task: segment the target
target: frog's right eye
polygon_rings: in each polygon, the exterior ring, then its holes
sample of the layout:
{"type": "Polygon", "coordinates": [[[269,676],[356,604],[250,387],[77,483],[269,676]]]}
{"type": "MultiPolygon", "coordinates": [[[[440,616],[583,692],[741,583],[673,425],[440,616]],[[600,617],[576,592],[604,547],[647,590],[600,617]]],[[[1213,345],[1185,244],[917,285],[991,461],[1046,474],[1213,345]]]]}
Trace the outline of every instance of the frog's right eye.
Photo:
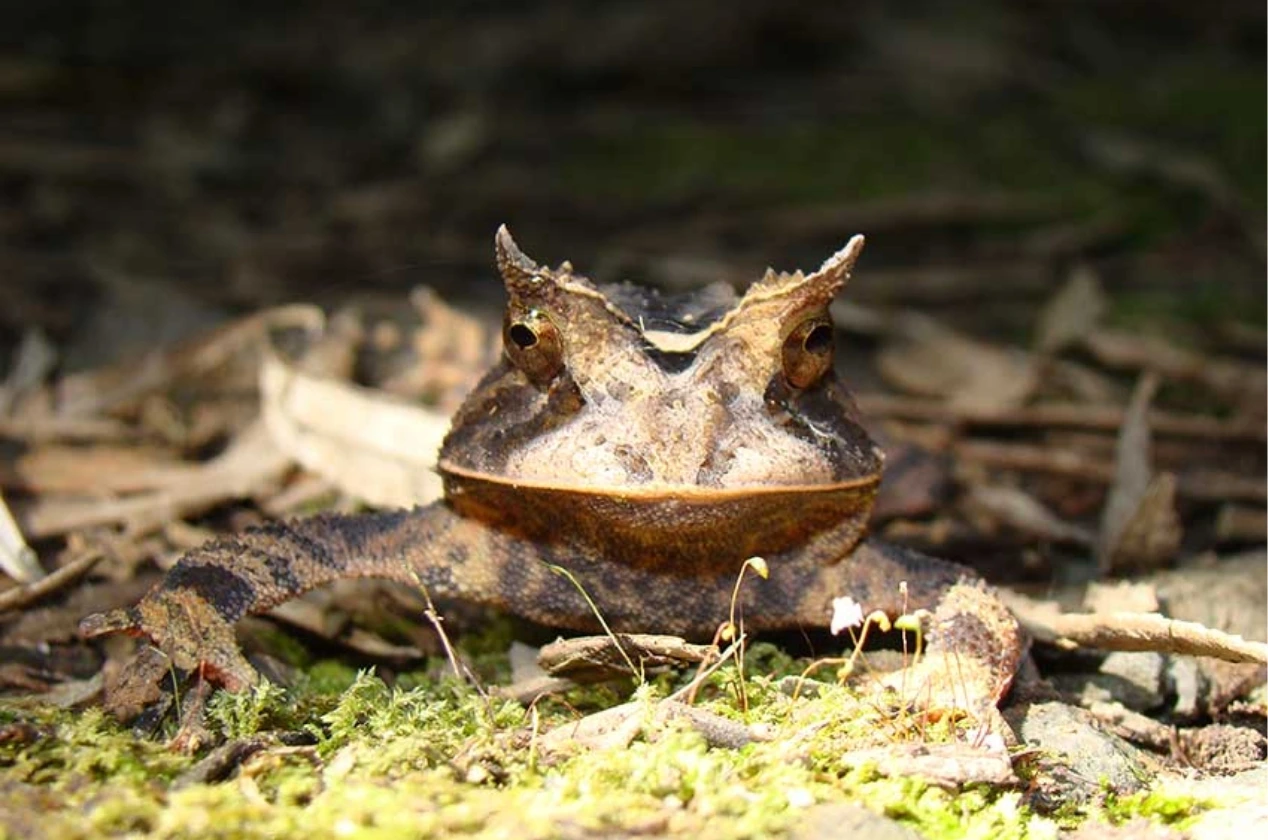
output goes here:
{"type": "Polygon", "coordinates": [[[537,384],[542,385],[549,383],[563,367],[563,347],[560,332],[548,315],[539,310],[532,310],[517,312],[508,311],[503,326],[503,336],[504,350],[511,362],[537,384]]]}

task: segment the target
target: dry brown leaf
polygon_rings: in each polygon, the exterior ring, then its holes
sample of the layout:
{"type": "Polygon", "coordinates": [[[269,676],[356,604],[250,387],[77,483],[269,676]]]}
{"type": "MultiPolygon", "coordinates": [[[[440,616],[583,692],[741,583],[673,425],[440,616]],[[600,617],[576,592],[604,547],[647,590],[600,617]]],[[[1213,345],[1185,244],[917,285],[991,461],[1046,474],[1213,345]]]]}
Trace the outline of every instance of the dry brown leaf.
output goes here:
{"type": "Polygon", "coordinates": [[[418,314],[420,325],[412,333],[413,363],[376,384],[390,394],[416,399],[425,397],[435,400],[437,412],[449,415],[456,411],[461,400],[492,363],[500,349],[496,339],[482,321],[447,304],[429,288],[419,287],[411,291],[410,300],[418,314]]]}
{"type": "Polygon", "coordinates": [[[170,448],[141,445],[127,446],[114,445],[76,446],[49,443],[35,446],[14,459],[11,464],[0,464],[0,483],[34,493],[94,495],[134,492],[160,488],[181,480],[187,465],[178,460],[170,448]]]}
{"type": "Polygon", "coordinates": [[[1091,612],[1134,612],[1153,613],[1161,610],[1156,585],[1146,581],[1112,581],[1102,583],[1094,582],[1089,584],[1083,598],[1084,608],[1091,612]]]}
{"type": "Polygon", "coordinates": [[[38,387],[52,371],[58,359],[56,350],[39,327],[26,330],[18,347],[9,372],[0,386],[0,415],[7,414],[14,403],[22,394],[38,387]]]}
{"type": "Polygon", "coordinates": [[[1093,535],[1086,529],[1061,519],[1035,498],[1018,488],[998,485],[975,485],[970,490],[965,500],[970,517],[986,517],[990,524],[1002,524],[1039,539],[1057,542],[1066,542],[1082,545],[1092,545],[1093,535]]]}
{"type": "Polygon", "coordinates": [[[1206,356],[1179,346],[1160,337],[1139,335],[1107,329],[1099,329],[1084,338],[1085,346],[1101,364],[1112,368],[1153,372],[1174,381],[1192,382],[1202,385],[1247,416],[1263,418],[1265,411],[1265,398],[1268,392],[1262,365],[1206,356]]]}
{"type": "Polygon", "coordinates": [[[588,715],[574,722],[559,726],[544,735],[539,742],[539,748],[546,754],[564,753],[577,749],[609,749],[627,747],[640,733],[652,741],[673,722],[680,721],[702,736],[711,746],[736,749],[755,741],[769,740],[770,736],[766,728],[759,725],[746,725],[681,702],[666,698],[651,706],[641,701],[633,701],[588,715]]]}
{"type": "Polygon", "coordinates": [[[1042,353],[1056,353],[1084,338],[1097,324],[1107,308],[1107,300],[1096,274],[1089,266],[1078,266],[1072,271],[1068,280],[1046,305],[1040,315],[1036,331],[1035,348],[1042,353]]]}
{"type": "Polygon", "coordinates": [[[1104,543],[1105,549],[1102,555],[1103,568],[1118,573],[1158,568],[1170,562],[1179,550],[1183,533],[1183,527],[1176,508],[1177,483],[1174,474],[1164,472],[1153,477],[1140,497],[1134,510],[1116,531],[1106,531],[1111,535],[1104,543]]]}
{"type": "Polygon", "coordinates": [[[1176,479],[1169,472],[1154,476],[1152,466],[1152,439],[1148,418],[1149,406],[1158,385],[1158,376],[1148,373],[1138,384],[1120,430],[1116,451],[1115,477],[1104,508],[1097,550],[1098,563],[1103,573],[1118,573],[1159,567],[1173,558],[1180,545],[1182,527],[1175,507],[1176,479]]]}
{"type": "Polygon", "coordinates": [[[881,374],[899,388],[922,395],[943,397],[956,409],[990,414],[1010,411],[1025,403],[1039,385],[1038,371],[1032,358],[1024,352],[996,347],[973,339],[921,315],[907,314],[900,319],[899,335],[884,347],[877,358],[881,374]]]}
{"type": "Polygon", "coordinates": [[[1229,503],[1221,506],[1215,526],[1217,540],[1223,543],[1262,543],[1268,541],[1268,515],[1263,507],[1251,507],[1229,503]]]}
{"type": "Polygon", "coordinates": [[[279,478],[291,467],[291,459],[279,450],[261,424],[257,422],[240,433],[223,453],[205,463],[174,469],[162,489],[117,498],[97,499],[69,498],[39,498],[19,510],[19,520],[27,534],[37,538],[60,534],[96,525],[119,524],[134,535],[160,527],[172,519],[192,515],[229,499],[247,497],[279,478]]]}
{"type": "Polygon", "coordinates": [[[186,376],[196,376],[221,367],[245,349],[255,347],[268,329],[288,326],[313,331],[322,325],[323,315],[319,309],[311,305],[295,304],[254,313],[170,347],[155,350],[138,359],[66,377],[56,384],[56,411],[59,417],[80,417],[96,415],[137,403],[141,398],[166,388],[186,376]]]}
{"type": "Polygon", "coordinates": [[[680,637],[649,634],[616,634],[612,636],[589,636],[564,639],[543,646],[538,655],[538,665],[551,676],[564,676],[579,682],[592,682],[613,677],[630,675],[629,663],[633,663],[639,670],[710,663],[716,660],[719,651],[715,646],[689,643],[680,637]]]}
{"type": "Polygon", "coordinates": [[[852,767],[871,766],[880,774],[894,778],[917,778],[941,787],[953,789],[975,784],[987,784],[994,788],[1015,786],[1020,781],[1013,771],[1011,761],[1003,745],[975,746],[971,744],[955,742],[943,744],[893,744],[882,747],[848,751],[840,757],[843,764],[852,767]]]}
{"type": "Polygon", "coordinates": [[[300,464],[336,484],[341,490],[380,507],[401,507],[424,503],[439,497],[442,488],[435,470],[436,454],[448,428],[448,419],[419,406],[379,392],[305,372],[270,347],[262,363],[260,382],[264,422],[277,445],[300,464]]]}

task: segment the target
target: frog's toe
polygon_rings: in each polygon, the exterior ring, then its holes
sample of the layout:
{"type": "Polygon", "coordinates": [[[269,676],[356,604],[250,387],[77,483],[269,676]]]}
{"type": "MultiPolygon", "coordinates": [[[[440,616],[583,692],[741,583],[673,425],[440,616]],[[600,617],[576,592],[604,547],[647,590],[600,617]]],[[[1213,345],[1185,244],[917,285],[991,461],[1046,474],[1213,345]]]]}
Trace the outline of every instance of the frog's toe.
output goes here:
{"type": "Polygon", "coordinates": [[[236,643],[226,645],[221,645],[201,651],[203,659],[199,664],[200,674],[212,684],[220,686],[231,692],[239,692],[256,683],[259,679],[258,673],[242,654],[236,643]]]}
{"type": "Polygon", "coordinates": [[[167,678],[173,671],[170,659],[157,648],[145,646],[111,677],[107,678],[104,688],[103,705],[107,711],[121,721],[130,721],[145,712],[155,712],[161,716],[171,704],[172,695],[167,678]]]}
{"type": "Polygon", "coordinates": [[[987,701],[993,706],[1002,699],[1010,687],[1025,650],[1025,642],[1016,618],[991,590],[979,582],[964,581],[949,588],[938,604],[933,616],[929,652],[932,656],[939,656],[949,663],[948,672],[955,674],[961,690],[967,695],[987,701]]]}
{"type": "Polygon", "coordinates": [[[143,633],[141,613],[134,607],[91,614],[82,619],[78,626],[78,633],[81,638],[88,639],[115,633],[127,633],[133,635],[138,635],[143,633]]]}

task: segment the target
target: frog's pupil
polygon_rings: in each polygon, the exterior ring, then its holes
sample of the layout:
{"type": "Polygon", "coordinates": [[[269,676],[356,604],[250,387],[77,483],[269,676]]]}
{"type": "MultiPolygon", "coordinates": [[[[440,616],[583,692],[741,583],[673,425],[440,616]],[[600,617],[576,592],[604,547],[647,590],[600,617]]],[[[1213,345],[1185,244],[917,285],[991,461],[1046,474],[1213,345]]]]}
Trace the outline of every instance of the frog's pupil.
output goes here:
{"type": "Polygon", "coordinates": [[[530,348],[536,344],[538,340],[536,333],[529,327],[521,323],[517,323],[512,325],[508,331],[509,337],[520,349],[526,349],[530,348]]]}
{"type": "Polygon", "coordinates": [[[832,343],[832,327],[827,324],[819,324],[813,328],[803,341],[803,347],[806,352],[817,355],[828,351],[832,343]]]}

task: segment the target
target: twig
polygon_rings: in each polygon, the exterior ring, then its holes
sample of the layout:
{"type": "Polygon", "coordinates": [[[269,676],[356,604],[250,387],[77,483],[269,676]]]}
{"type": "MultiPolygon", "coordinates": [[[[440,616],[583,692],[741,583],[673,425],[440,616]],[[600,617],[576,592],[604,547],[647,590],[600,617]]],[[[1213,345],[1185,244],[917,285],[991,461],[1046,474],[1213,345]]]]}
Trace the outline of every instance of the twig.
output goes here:
{"type": "MultiPolygon", "coordinates": [[[[1049,403],[1019,408],[1004,412],[984,412],[969,406],[955,406],[942,401],[880,394],[859,394],[857,401],[864,413],[874,418],[892,417],[901,419],[934,421],[991,427],[1027,427],[1050,428],[1055,426],[1116,432],[1122,423],[1125,413],[1122,408],[1069,403],[1049,403]]],[[[1155,435],[1223,440],[1262,442],[1268,439],[1268,429],[1262,421],[1227,421],[1204,415],[1172,413],[1154,410],[1149,413],[1150,427],[1155,435]]]]}
{"type": "Polygon", "coordinates": [[[126,440],[138,436],[135,429],[120,421],[102,417],[89,417],[41,416],[32,418],[7,417],[0,419],[0,436],[35,443],[49,440],[93,442],[126,440]]]}
{"type": "Polygon", "coordinates": [[[291,467],[291,462],[272,442],[262,424],[257,421],[242,431],[225,451],[207,462],[182,468],[186,479],[164,489],[113,499],[92,500],[76,499],[38,499],[16,512],[25,532],[34,539],[97,525],[123,523],[133,535],[155,528],[172,519],[211,507],[227,498],[243,497],[281,476],[291,467]]]}
{"type": "Polygon", "coordinates": [[[0,612],[22,608],[56,591],[77,579],[93,567],[105,555],[98,547],[90,547],[81,555],[40,580],[30,584],[13,588],[0,594],[0,612]]]}
{"type": "MultiPolygon", "coordinates": [[[[955,454],[961,460],[995,468],[1056,474],[1108,485],[1113,481],[1114,471],[1112,463],[1068,450],[1055,450],[1035,445],[1002,443],[991,441],[969,440],[955,444],[955,454]]],[[[1245,501],[1263,504],[1268,500],[1268,490],[1262,480],[1221,472],[1203,470],[1179,474],[1177,491],[1181,496],[1204,501],[1245,501]]]]}
{"type": "Polygon", "coordinates": [[[1244,663],[1268,663],[1268,644],[1248,641],[1240,636],[1226,633],[1198,623],[1171,619],[1156,613],[1111,612],[1107,613],[1063,613],[1048,615],[1041,610],[1029,610],[1011,601],[1010,606],[1026,628],[1038,638],[1067,648],[1082,647],[1121,651],[1149,651],[1213,657],[1224,661],[1244,663]]]}

